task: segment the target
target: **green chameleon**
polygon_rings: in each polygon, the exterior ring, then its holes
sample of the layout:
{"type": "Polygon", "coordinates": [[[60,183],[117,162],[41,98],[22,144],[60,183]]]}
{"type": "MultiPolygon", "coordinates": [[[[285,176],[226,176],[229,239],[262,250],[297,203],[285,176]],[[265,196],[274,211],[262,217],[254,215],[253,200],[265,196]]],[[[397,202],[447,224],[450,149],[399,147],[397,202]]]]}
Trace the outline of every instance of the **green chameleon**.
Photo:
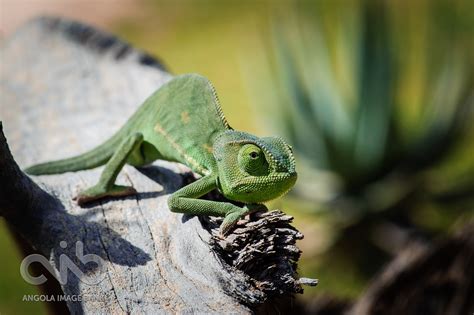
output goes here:
{"type": "Polygon", "coordinates": [[[294,184],[297,177],[294,158],[291,147],[278,137],[268,137],[260,138],[244,132],[233,130],[226,121],[222,111],[214,88],[206,78],[196,74],[187,74],[175,77],[151,95],[118,132],[102,144],[88,152],[75,157],[31,166],[25,170],[29,174],[36,175],[61,173],[89,169],[106,164],[98,183],[82,192],[75,198],[80,205],[109,196],[123,196],[137,193],[133,187],[115,185],[116,178],[125,163],[135,166],[143,166],[159,159],[184,163],[203,177],[172,194],[168,200],[170,211],[198,215],[224,216],[220,231],[225,235],[240,218],[251,212],[266,209],[263,203],[285,194],[294,184]],[[228,202],[221,202],[197,199],[216,188],[228,199],[244,203],[243,208],[228,202]]]}

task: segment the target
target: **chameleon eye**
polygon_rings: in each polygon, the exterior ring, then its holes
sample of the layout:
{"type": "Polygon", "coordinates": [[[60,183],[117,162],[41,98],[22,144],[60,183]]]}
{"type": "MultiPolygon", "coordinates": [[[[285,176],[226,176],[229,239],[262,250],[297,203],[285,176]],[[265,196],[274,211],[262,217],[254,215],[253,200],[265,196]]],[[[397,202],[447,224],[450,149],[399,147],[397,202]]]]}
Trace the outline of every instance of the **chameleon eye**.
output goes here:
{"type": "Polygon", "coordinates": [[[240,167],[244,172],[254,176],[259,176],[263,175],[268,174],[269,167],[264,154],[262,150],[257,146],[253,144],[245,144],[240,150],[238,158],[238,162],[240,167]]]}

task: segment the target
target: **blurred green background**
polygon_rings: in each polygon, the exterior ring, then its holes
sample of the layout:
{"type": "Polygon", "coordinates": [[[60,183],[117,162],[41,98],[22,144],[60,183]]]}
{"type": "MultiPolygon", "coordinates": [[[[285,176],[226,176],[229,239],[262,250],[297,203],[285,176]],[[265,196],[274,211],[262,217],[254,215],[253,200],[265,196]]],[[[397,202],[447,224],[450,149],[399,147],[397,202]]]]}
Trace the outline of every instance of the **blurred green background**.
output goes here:
{"type": "MultiPolygon", "coordinates": [[[[300,267],[301,276],[321,279],[317,288],[306,288],[304,295],[297,297],[305,302],[325,293],[343,299],[354,299],[359,295],[372,277],[413,237],[430,242],[454,231],[467,222],[472,222],[474,209],[474,129],[472,125],[474,94],[474,6],[472,1],[201,1],[182,1],[176,3],[169,1],[110,2],[107,19],[88,15],[87,9],[55,9],[50,11],[102,26],[141,48],[159,56],[174,74],[196,72],[207,76],[215,85],[228,120],[233,127],[260,135],[279,134],[294,146],[300,178],[291,194],[271,204],[295,216],[294,224],[306,237],[299,245],[303,252],[300,267]],[[124,13],[130,5],[130,15],[124,13]]],[[[35,288],[26,284],[19,275],[19,254],[0,220],[0,251],[2,255],[2,271],[0,275],[0,314],[21,314],[46,312],[41,303],[21,302],[22,295],[35,293],[35,288]]]]}

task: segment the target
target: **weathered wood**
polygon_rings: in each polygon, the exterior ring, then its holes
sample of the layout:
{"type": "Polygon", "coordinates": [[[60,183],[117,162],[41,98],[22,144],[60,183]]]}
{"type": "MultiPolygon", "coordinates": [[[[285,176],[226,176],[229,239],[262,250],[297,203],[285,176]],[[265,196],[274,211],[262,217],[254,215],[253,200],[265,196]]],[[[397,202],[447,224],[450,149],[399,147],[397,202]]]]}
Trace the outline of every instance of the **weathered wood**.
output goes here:
{"type": "MultiPolygon", "coordinates": [[[[137,196],[100,202],[83,209],[71,200],[80,190],[95,183],[102,169],[48,176],[28,177],[21,172],[9,154],[4,138],[0,138],[0,213],[19,234],[48,259],[58,275],[64,253],[85,273],[79,278],[68,272],[68,281],[61,286],[66,295],[80,297],[82,301],[66,301],[72,313],[138,313],[187,312],[210,313],[249,313],[253,305],[261,304],[270,296],[301,292],[300,283],[316,284],[310,280],[297,280],[294,269],[300,253],[293,243],[303,236],[289,225],[291,219],[276,212],[255,216],[240,227],[250,235],[265,226],[265,237],[275,244],[284,244],[271,252],[255,254],[244,252],[248,249],[266,249],[256,238],[239,238],[240,243],[232,248],[238,261],[247,266],[252,265],[252,275],[240,271],[227,260],[212,230],[212,220],[203,226],[198,218],[173,214],[168,209],[166,201],[168,195],[194,178],[189,169],[179,164],[160,161],[148,167],[137,169],[126,165],[118,178],[118,183],[132,185],[140,192],[137,196]],[[76,255],[76,245],[82,241],[84,255],[95,254],[103,260],[102,267],[95,263],[83,264],[76,255]],[[256,261],[266,259],[259,269],[256,261]],[[254,279],[260,272],[266,276],[254,279]]],[[[40,162],[72,156],[92,148],[111,136],[149,95],[171,77],[158,61],[115,38],[80,24],[52,18],[41,18],[30,22],[2,45],[0,118],[13,155],[21,168],[40,162]]],[[[231,239],[221,241],[233,244],[231,239]]]]}

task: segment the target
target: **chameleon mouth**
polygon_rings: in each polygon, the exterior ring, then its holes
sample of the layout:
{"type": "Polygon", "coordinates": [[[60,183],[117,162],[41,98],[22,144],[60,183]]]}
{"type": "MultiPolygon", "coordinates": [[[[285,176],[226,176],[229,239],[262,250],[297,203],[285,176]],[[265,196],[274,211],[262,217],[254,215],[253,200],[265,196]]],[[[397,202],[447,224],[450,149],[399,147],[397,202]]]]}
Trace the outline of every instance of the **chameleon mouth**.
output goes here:
{"type": "Polygon", "coordinates": [[[293,180],[296,181],[297,177],[297,172],[292,172],[290,173],[279,173],[271,175],[261,176],[248,176],[241,180],[236,183],[232,188],[238,190],[245,186],[250,186],[270,184],[278,185],[280,183],[293,180]]]}
{"type": "Polygon", "coordinates": [[[236,197],[237,201],[248,202],[266,202],[280,197],[289,192],[296,182],[297,176],[296,171],[291,173],[279,173],[269,176],[264,176],[260,177],[256,176],[247,177],[235,184],[232,188],[233,191],[237,192],[236,197]]]}

